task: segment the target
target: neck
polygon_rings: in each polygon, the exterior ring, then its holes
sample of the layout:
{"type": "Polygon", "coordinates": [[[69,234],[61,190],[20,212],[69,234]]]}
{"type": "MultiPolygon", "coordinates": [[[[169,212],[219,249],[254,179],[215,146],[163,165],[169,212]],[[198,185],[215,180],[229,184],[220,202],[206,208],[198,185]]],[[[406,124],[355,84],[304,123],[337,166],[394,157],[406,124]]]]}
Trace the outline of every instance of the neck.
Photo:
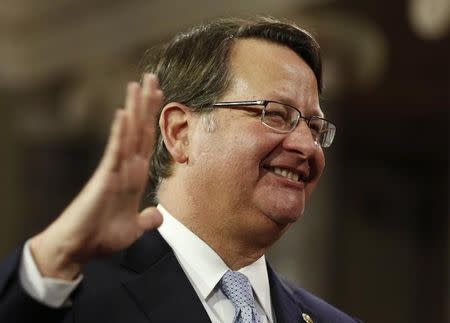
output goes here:
{"type": "Polygon", "coordinates": [[[240,217],[235,213],[228,212],[214,208],[198,208],[206,204],[199,201],[195,202],[195,197],[190,196],[187,199],[182,192],[169,192],[163,184],[158,194],[161,204],[166,208],[169,213],[212,248],[221,258],[231,270],[238,270],[253,263],[265,254],[267,250],[282,234],[287,229],[286,225],[281,227],[264,216],[252,214],[246,214],[240,217]],[[256,218],[261,225],[253,225],[256,218]],[[244,220],[249,218],[249,222],[244,220]]]}
{"type": "Polygon", "coordinates": [[[187,181],[172,182],[174,177],[163,181],[158,192],[159,200],[169,213],[212,248],[232,270],[238,270],[253,263],[264,255],[269,247],[286,231],[288,225],[279,225],[260,213],[253,211],[245,211],[245,206],[229,210],[229,203],[218,203],[214,200],[209,203],[204,202],[209,200],[198,196],[198,192],[187,189],[183,186],[187,181]]]}
{"type": "Polygon", "coordinates": [[[268,244],[257,244],[256,241],[252,240],[235,237],[227,232],[224,228],[217,227],[209,228],[192,221],[192,218],[178,217],[177,219],[213,249],[221,258],[230,269],[236,271],[253,263],[263,256],[266,252],[270,245],[268,244]]]}

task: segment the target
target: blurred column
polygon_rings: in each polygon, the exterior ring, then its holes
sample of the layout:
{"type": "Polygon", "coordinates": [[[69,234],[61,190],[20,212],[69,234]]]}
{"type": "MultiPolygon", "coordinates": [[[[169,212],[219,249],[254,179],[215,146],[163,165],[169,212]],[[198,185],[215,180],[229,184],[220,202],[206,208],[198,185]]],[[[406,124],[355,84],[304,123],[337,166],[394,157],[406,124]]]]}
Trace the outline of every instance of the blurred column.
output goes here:
{"type": "Polygon", "coordinates": [[[0,89],[0,183],[0,199],[1,211],[0,216],[1,220],[0,231],[0,256],[10,251],[19,241],[20,233],[24,224],[23,217],[19,216],[23,210],[23,205],[27,201],[21,198],[19,193],[21,192],[23,180],[20,171],[18,151],[18,143],[14,134],[14,130],[12,122],[12,109],[8,109],[9,106],[14,106],[14,101],[10,99],[8,95],[0,89]]]}

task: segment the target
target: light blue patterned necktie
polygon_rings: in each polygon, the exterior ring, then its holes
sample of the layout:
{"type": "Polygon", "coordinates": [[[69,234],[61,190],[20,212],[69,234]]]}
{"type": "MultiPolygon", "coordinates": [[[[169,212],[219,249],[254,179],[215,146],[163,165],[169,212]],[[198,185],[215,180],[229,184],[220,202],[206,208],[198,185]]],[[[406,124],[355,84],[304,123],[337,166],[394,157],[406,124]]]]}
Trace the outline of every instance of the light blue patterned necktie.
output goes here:
{"type": "Polygon", "coordinates": [[[254,299],[251,285],[247,277],[243,273],[232,271],[227,271],[221,279],[221,290],[225,295],[233,304],[235,308],[235,315],[233,323],[260,323],[259,315],[256,310],[255,299],[254,299]]]}

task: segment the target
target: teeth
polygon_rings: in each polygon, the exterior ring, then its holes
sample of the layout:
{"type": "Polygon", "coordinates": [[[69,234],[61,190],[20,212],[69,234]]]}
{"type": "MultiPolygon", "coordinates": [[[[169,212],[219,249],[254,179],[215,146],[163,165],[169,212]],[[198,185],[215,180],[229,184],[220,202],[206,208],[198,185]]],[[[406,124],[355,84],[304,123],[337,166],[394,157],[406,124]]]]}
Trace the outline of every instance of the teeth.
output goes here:
{"type": "Polygon", "coordinates": [[[298,181],[299,180],[299,176],[297,173],[290,171],[286,169],[282,169],[278,167],[273,167],[273,171],[274,173],[290,179],[294,181],[298,181]]]}

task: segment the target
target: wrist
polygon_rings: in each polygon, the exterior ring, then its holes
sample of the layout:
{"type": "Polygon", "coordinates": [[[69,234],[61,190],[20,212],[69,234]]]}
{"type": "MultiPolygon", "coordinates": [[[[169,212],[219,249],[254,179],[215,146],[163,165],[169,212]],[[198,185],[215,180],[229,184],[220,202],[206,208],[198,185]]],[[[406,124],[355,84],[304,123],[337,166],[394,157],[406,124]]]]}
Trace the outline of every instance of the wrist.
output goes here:
{"type": "Polygon", "coordinates": [[[39,271],[43,277],[47,277],[69,281],[74,280],[81,272],[81,263],[74,261],[70,249],[58,240],[50,238],[50,234],[47,230],[30,239],[30,251],[32,256],[39,271]]]}

